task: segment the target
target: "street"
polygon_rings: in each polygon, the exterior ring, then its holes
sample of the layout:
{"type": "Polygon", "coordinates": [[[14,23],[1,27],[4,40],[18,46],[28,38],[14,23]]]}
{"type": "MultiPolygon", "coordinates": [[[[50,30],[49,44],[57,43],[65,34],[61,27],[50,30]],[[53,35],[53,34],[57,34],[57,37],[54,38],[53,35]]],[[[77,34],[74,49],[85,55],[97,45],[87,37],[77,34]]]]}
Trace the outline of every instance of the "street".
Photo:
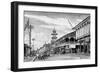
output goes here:
{"type": "Polygon", "coordinates": [[[91,57],[87,55],[84,54],[57,54],[50,56],[46,58],[41,60],[38,59],[34,60],[36,57],[28,57],[28,58],[26,58],[25,62],[35,62],[35,61],[75,60],[75,59],[89,59],[91,57]],[[34,61],[33,60],[34,60],[34,61]]]}
{"type": "Polygon", "coordinates": [[[58,60],[69,60],[82,59],[88,59],[90,57],[82,54],[61,54],[63,55],[60,54],[58,55],[54,55],[49,57],[44,60],[45,61],[50,61],[55,60],[53,61],[58,60]]]}

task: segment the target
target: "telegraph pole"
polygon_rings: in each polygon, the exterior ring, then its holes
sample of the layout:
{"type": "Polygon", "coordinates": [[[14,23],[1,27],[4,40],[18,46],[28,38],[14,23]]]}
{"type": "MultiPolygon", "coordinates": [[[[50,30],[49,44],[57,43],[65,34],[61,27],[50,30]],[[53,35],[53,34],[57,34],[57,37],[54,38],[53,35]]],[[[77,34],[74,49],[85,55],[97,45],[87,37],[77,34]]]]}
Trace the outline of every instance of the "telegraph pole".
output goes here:
{"type": "Polygon", "coordinates": [[[31,25],[29,25],[29,44],[31,48],[31,25]]]}
{"type": "Polygon", "coordinates": [[[31,47],[32,49],[31,42],[31,34],[33,27],[30,23],[29,25],[29,40],[30,52],[31,54],[31,47]]]}

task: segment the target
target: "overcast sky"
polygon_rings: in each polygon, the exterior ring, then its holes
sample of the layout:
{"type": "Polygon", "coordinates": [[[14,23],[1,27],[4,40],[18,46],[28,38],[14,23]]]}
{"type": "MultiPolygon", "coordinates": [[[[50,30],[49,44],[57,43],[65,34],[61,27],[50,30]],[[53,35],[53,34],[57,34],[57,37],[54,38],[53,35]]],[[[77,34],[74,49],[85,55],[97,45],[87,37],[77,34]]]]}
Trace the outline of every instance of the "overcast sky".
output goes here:
{"type": "MultiPolygon", "coordinates": [[[[52,37],[51,35],[52,31],[54,28],[54,26],[58,34],[57,37],[58,38],[62,37],[64,35],[73,31],[72,28],[88,16],[89,16],[89,14],[69,13],[61,13],[57,12],[59,13],[55,12],[57,13],[53,12],[40,12],[36,11],[38,12],[34,11],[24,11],[24,27],[26,24],[28,19],[29,19],[29,23],[34,27],[32,30],[32,38],[36,39],[34,41],[34,45],[35,49],[39,48],[40,47],[46,42],[46,43],[50,43],[51,41],[51,37],[52,37]]],[[[28,28],[25,32],[25,43],[29,44],[27,43],[29,43],[29,39],[28,39],[29,37],[28,32],[28,28]]],[[[33,41],[32,42],[33,44],[33,41]]]]}

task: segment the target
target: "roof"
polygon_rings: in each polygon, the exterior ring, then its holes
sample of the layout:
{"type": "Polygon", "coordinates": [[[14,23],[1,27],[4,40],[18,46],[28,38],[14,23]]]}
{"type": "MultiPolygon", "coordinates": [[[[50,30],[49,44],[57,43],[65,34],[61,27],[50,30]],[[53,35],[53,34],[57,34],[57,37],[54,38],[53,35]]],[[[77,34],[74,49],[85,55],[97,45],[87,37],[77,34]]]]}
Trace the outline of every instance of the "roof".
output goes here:
{"type": "Polygon", "coordinates": [[[76,29],[85,22],[89,19],[90,19],[90,16],[87,17],[82,21],[74,27],[71,29],[76,29]]]}
{"type": "Polygon", "coordinates": [[[70,37],[74,36],[75,37],[76,36],[76,32],[74,31],[72,32],[71,32],[67,34],[56,40],[56,42],[61,40],[62,39],[66,37],[70,37]]]}

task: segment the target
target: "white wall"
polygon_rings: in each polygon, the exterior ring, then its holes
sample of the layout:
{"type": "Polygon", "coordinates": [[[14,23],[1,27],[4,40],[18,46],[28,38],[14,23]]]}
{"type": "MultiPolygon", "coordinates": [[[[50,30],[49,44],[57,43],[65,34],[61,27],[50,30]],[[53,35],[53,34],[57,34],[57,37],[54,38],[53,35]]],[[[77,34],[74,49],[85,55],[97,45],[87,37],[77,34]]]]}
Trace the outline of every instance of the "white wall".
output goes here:
{"type": "MultiPolygon", "coordinates": [[[[0,73],[11,73],[10,69],[9,71],[10,65],[10,27],[11,29],[10,24],[11,19],[10,10],[10,2],[14,0],[0,0],[0,35],[1,33],[0,38],[0,73]]],[[[40,2],[51,3],[55,3],[68,4],[72,4],[87,5],[92,5],[97,6],[99,7],[98,10],[100,7],[100,0],[25,0],[24,1],[40,2]]],[[[94,72],[92,73],[98,73],[100,72],[99,67],[100,69],[100,66],[97,67],[85,68],[81,68],[67,69],[53,70],[37,71],[34,72],[38,73],[56,73],[54,72],[58,73],[62,73],[60,72],[67,73],[88,73],[86,72],[90,73],[94,72]]],[[[99,53],[98,55],[100,56],[100,49],[99,51],[100,46],[99,45],[98,52],[99,50],[98,54],[99,53]]],[[[30,73],[33,73],[31,70],[30,73]]],[[[99,12],[97,13],[100,13],[100,9],[99,12]]],[[[100,33],[99,36],[97,37],[100,37],[100,33]]],[[[100,58],[98,58],[99,60],[100,61],[100,58]]],[[[100,14],[97,15],[100,16],[100,14]]],[[[98,25],[100,23],[99,21],[98,25]]],[[[99,26],[98,29],[100,26],[100,24],[99,26]]],[[[100,40],[99,38],[98,40],[100,40]]],[[[100,64],[100,62],[98,63],[100,64]]],[[[100,29],[99,30],[100,32],[100,29]]]]}

